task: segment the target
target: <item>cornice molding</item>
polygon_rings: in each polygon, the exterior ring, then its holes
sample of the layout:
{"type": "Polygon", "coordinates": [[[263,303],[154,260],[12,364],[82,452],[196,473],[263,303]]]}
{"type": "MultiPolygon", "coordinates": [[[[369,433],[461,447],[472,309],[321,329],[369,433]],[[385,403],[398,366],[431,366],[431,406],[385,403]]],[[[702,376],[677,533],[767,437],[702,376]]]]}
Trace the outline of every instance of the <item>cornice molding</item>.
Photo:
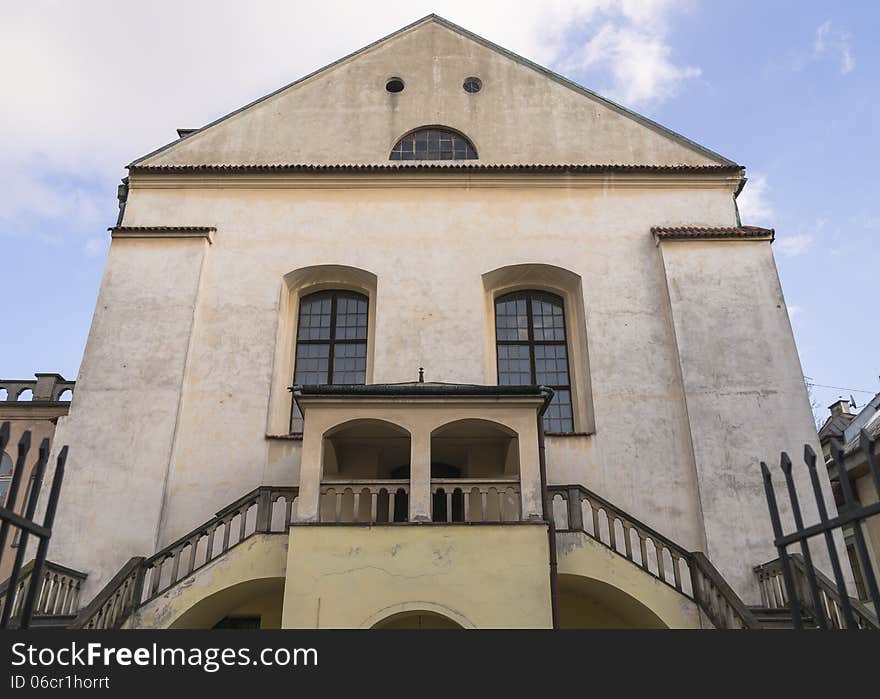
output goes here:
{"type": "Polygon", "coordinates": [[[213,244],[213,235],[216,231],[216,227],[184,226],[116,226],[108,229],[113,239],[141,239],[150,238],[154,239],[205,238],[209,244],[213,244]]]}
{"type": "Polygon", "coordinates": [[[728,189],[735,192],[743,178],[742,169],[729,167],[645,166],[497,166],[471,167],[464,166],[406,167],[324,167],[273,166],[269,167],[233,167],[184,169],[150,168],[132,168],[129,182],[131,189],[386,189],[402,188],[573,189],[616,189],[639,188],[666,189],[728,189]]]}

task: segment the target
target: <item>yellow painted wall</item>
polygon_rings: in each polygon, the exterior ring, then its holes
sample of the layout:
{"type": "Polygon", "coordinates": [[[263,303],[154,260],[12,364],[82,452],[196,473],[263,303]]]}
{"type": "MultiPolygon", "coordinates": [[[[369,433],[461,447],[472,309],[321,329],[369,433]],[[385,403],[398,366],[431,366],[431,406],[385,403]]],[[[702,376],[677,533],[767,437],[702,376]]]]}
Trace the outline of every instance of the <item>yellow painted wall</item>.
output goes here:
{"type": "Polygon", "coordinates": [[[293,526],[291,532],[282,624],[284,628],[368,628],[397,613],[419,611],[439,613],[466,628],[549,628],[551,624],[547,534],[544,524],[496,525],[448,525],[427,524],[393,526],[293,526]]]}

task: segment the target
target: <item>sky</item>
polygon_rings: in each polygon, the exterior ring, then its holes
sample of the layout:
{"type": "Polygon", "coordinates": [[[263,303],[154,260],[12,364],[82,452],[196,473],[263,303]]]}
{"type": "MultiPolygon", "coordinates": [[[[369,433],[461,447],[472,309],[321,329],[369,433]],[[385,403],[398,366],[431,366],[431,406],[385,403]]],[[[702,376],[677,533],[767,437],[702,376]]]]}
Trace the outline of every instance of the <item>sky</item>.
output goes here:
{"type": "Polygon", "coordinates": [[[880,20],[880,2],[659,0],[490,0],[269,2],[261,0],[127,3],[102,0],[54,2],[0,0],[0,285],[0,378],[27,378],[35,372],[57,372],[75,378],[84,349],[117,210],[116,187],[128,162],[174,139],[176,127],[198,127],[430,13],[436,13],[651,118],[747,167],[748,183],[739,200],[743,223],[776,228],[775,255],[805,374],[818,412],[840,397],[853,397],[860,407],[880,388],[880,326],[870,314],[880,266],[877,164],[880,160],[880,45],[875,39],[880,20]]]}

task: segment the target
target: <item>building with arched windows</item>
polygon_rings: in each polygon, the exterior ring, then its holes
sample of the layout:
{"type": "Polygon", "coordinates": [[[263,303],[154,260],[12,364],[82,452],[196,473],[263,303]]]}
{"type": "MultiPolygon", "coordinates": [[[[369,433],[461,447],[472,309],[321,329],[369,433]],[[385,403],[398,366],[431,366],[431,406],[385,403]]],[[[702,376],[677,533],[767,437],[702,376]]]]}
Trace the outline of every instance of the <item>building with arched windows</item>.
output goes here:
{"type": "Polygon", "coordinates": [[[149,627],[421,628],[700,627],[752,625],[762,597],[752,568],[776,557],[757,462],[818,442],[771,248],[773,230],[741,225],[735,201],[746,180],[743,166],[442,19],[432,15],[202,128],[181,130],[181,137],[130,164],[71,413],[59,421],[55,443],[70,445],[67,473],[49,559],[85,574],[78,625],[149,627]]]}

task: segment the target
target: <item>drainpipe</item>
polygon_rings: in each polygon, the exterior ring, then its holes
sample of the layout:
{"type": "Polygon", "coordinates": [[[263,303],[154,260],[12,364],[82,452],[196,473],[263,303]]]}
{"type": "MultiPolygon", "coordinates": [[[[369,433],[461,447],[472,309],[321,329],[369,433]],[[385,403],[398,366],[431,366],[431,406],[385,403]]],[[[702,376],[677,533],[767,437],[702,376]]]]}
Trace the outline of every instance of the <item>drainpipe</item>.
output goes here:
{"type": "Polygon", "coordinates": [[[559,627],[558,618],[558,582],[557,559],[557,548],[555,524],[548,488],[547,481],[543,416],[549,406],[554,394],[553,388],[542,386],[541,390],[545,398],[544,402],[538,413],[537,420],[537,425],[539,460],[543,513],[548,532],[549,566],[552,628],[556,631],[559,627]]]}

